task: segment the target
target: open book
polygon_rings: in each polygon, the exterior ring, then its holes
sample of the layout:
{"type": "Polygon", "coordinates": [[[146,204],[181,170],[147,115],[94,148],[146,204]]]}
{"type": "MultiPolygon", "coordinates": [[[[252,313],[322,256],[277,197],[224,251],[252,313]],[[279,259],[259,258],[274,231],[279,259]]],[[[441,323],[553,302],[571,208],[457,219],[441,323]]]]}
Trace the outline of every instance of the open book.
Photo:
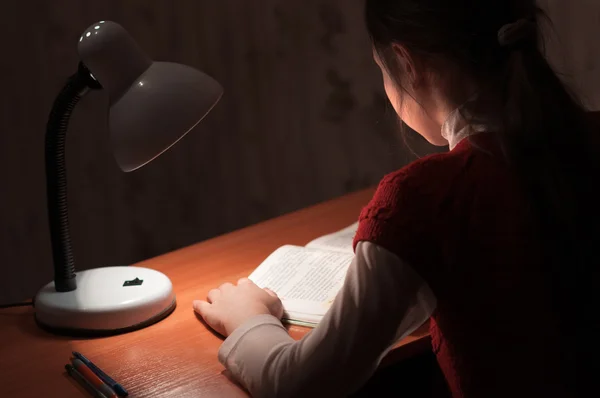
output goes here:
{"type": "Polygon", "coordinates": [[[342,286],[349,266],[354,256],[352,242],[359,223],[355,223],[337,232],[317,238],[304,246],[285,245],[273,252],[248,278],[262,288],[268,288],[277,293],[281,299],[284,307],[284,313],[283,322],[313,327],[321,320],[331,305],[335,297],[342,286]]]}

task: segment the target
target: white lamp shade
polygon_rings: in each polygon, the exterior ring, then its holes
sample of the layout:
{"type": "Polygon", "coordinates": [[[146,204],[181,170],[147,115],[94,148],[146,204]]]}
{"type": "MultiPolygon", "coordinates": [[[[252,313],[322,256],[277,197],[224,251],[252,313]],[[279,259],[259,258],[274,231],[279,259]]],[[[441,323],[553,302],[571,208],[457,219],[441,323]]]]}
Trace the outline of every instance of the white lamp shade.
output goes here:
{"type": "Polygon", "coordinates": [[[126,93],[111,105],[109,116],[109,129],[115,157],[120,167],[125,171],[132,171],[146,164],[171,147],[207,115],[222,95],[222,89],[215,80],[201,72],[185,65],[162,62],[154,62],[129,89],[126,93]]]}
{"type": "Polygon", "coordinates": [[[216,80],[202,72],[185,65],[163,62],[152,62],[123,28],[114,22],[102,21],[87,29],[81,37],[78,50],[82,61],[92,74],[109,94],[110,101],[109,126],[114,155],[121,169],[125,171],[132,171],[148,163],[171,147],[205,117],[216,104],[222,95],[223,89],[216,80]]]}

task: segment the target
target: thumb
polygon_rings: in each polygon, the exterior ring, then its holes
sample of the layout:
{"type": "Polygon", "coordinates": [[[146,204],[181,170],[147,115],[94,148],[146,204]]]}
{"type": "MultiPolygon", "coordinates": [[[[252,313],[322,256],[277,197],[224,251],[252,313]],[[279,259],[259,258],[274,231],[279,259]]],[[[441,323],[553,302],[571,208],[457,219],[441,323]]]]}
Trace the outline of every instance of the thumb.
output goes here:
{"type": "Polygon", "coordinates": [[[268,288],[264,288],[264,289],[271,297],[271,301],[269,304],[269,309],[272,315],[280,319],[282,318],[284,314],[284,310],[282,301],[281,300],[275,292],[268,288]]]}

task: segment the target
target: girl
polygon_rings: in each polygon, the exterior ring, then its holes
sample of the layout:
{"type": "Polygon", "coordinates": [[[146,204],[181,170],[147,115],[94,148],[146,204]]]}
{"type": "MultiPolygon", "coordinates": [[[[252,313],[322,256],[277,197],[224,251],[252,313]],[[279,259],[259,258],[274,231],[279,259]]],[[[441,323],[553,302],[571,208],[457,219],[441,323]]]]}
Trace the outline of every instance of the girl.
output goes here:
{"type": "Polygon", "coordinates": [[[227,337],[219,353],[219,361],[256,397],[312,396],[345,396],[357,389],[373,374],[382,358],[394,344],[431,318],[432,345],[453,397],[564,397],[574,395],[578,344],[584,341],[590,302],[592,271],[598,261],[592,256],[598,233],[590,182],[598,176],[584,110],[567,91],[548,64],[538,46],[542,16],[532,0],[366,0],[366,20],[388,98],[403,121],[434,145],[449,145],[449,152],[423,158],[384,178],[369,205],[362,211],[355,241],[355,255],[343,287],[322,323],[300,341],[292,340],[280,322],[282,307],[276,295],[244,280],[209,291],[207,301],[194,301],[194,308],[213,329],[227,337]]]}

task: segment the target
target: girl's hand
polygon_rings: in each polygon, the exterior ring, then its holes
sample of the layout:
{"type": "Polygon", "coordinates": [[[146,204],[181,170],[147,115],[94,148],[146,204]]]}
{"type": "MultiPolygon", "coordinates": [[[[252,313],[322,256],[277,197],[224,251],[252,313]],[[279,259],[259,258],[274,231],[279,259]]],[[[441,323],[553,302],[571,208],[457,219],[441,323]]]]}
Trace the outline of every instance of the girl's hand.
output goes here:
{"type": "Polygon", "coordinates": [[[281,319],[283,315],[283,307],[281,301],[276,294],[268,289],[262,289],[248,279],[244,278],[239,280],[237,286],[230,283],[224,284],[217,289],[213,289],[208,293],[207,301],[197,300],[193,302],[193,308],[204,320],[209,326],[217,332],[226,337],[245,322],[256,315],[269,314],[281,319]]]}

